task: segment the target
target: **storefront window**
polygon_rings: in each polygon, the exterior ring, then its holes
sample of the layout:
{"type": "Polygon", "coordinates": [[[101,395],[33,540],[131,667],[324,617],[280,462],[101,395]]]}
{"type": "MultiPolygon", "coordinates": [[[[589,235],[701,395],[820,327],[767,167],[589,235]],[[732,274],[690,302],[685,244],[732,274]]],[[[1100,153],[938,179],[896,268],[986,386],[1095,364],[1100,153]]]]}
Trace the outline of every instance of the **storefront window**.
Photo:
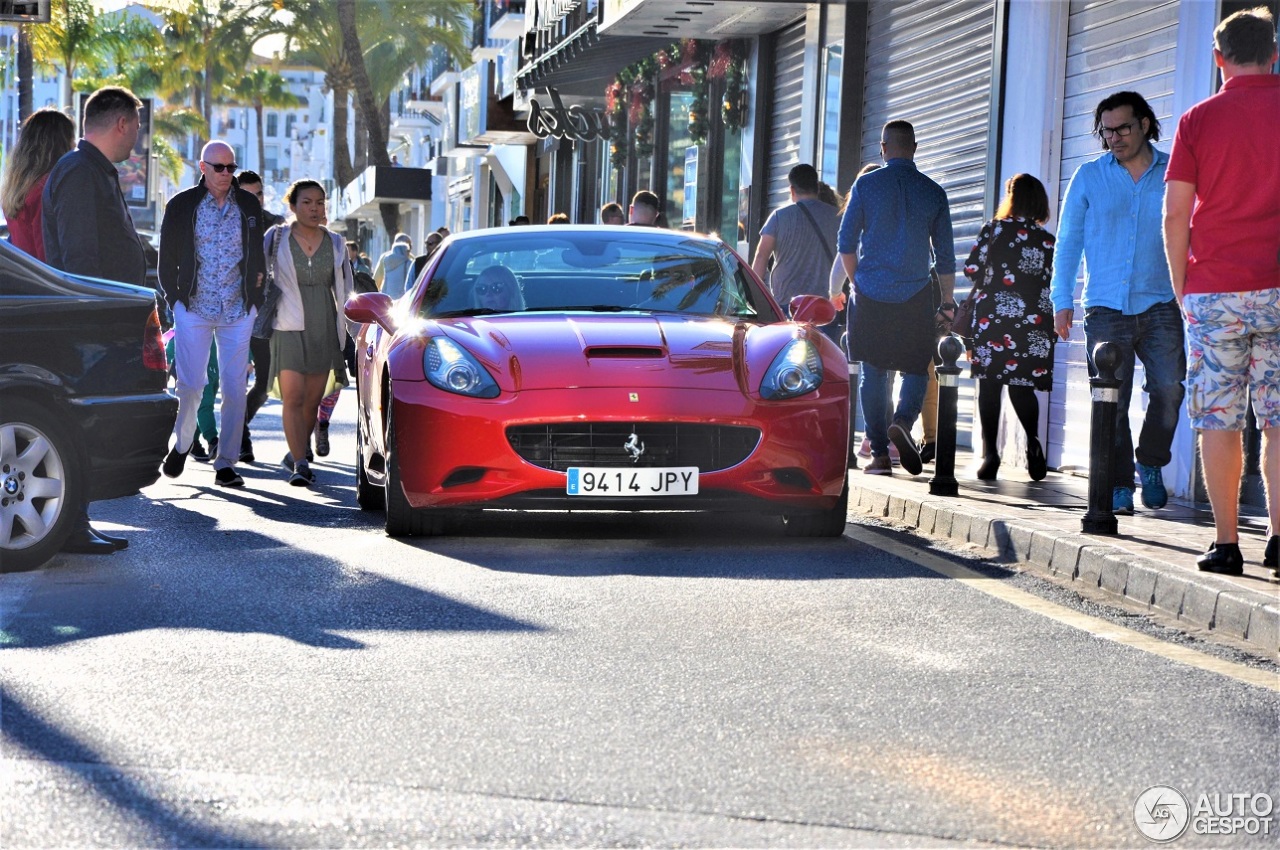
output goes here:
{"type": "Polygon", "coordinates": [[[722,137],[723,141],[722,148],[723,154],[719,232],[722,239],[731,246],[736,246],[737,242],[746,240],[745,232],[739,233],[739,199],[742,135],[742,129],[724,126],[722,137]]]}
{"type": "Polygon", "coordinates": [[[668,226],[678,229],[683,219],[686,150],[694,144],[689,131],[689,113],[695,95],[688,91],[673,91],[670,95],[667,153],[667,177],[665,197],[665,210],[668,226]]]}
{"type": "Polygon", "coordinates": [[[843,42],[829,45],[824,51],[823,93],[822,98],[824,105],[822,114],[821,145],[819,172],[822,180],[837,188],[840,139],[841,84],[843,72],[843,42]]]}

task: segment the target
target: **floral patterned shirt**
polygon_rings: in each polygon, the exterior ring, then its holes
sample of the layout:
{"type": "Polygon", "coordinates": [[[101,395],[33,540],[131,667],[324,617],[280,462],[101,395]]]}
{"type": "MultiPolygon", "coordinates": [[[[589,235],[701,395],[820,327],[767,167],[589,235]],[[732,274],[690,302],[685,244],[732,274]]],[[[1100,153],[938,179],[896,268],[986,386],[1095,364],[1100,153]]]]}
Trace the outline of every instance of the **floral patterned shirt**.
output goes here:
{"type": "Polygon", "coordinates": [[[196,246],[197,277],[195,291],[190,303],[191,310],[207,321],[226,324],[238,321],[248,314],[243,295],[240,266],[243,256],[241,212],[232,195],[228,194],[225,204],[219,208],[212,193],[207,193],[197,207],[194,234],[196,246]]]}

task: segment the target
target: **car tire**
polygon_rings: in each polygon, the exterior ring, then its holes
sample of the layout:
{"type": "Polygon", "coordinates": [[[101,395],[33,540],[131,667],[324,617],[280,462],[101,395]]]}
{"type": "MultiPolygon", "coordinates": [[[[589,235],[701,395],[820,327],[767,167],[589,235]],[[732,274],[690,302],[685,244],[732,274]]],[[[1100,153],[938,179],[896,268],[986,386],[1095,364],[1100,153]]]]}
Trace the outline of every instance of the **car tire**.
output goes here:
{"type": "Polygon", "coordinates": [[[55,416],[39,405],[26,399],[5,399],[0,408],[0,573],[36,569],[58,552],[70,534],[79,511],[84,485],[82,466],[75,443],[55,416]]]}
{"type": "Polygon", "coordinates": [[[357,503],[361,510],[366,511],[382,510],[386,505],[386,492],[384,488],[370,483],[364,458],[363,433],[362,428],[357,424],[356,491],[357,503]]]}
{"type": "Polygon", "coordinates": [[[843,535],[847,520],[849,492],[847,476],[837,503],[830,509],[822,511],[808,511],[784,514],[782,518],[784,534],[789,537],[809,538],[836,537],[843,535]]]}
{"type": "Polygon", "coordinates": [[[410,505],[405,495],[401,480],[394,417],[391,402],[388,406],[387,417],[385,495],[385,530],[389,537],[418,536],[436,536],[444,533],[445,516],[442,511],[431,509],[416,509],[410,505]]]}

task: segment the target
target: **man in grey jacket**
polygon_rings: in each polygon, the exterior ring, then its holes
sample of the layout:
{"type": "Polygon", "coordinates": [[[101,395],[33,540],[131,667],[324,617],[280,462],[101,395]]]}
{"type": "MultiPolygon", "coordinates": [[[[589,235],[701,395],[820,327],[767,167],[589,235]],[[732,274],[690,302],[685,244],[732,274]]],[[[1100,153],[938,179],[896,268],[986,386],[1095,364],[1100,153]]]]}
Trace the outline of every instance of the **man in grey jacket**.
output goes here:
{"type": "Polygon", "coordinates": [[[412,268],[411,239],[407,234],[399,233],[394,240],[392,249],[381,256],[375,268],[373,275],[382,292],[393,298],[400,298],[411,284],[410,273],[412,268]]]}

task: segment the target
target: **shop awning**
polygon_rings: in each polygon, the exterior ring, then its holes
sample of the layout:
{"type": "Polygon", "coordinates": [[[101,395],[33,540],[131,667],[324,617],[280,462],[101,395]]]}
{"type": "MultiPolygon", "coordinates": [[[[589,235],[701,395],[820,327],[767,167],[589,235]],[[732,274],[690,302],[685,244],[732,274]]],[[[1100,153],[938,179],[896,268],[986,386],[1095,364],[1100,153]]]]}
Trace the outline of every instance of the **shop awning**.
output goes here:
{"type": "Polygon", "coordinates": [[[366,216],[372,218],[378,214],[378,205],[384,203],[406,203],[429,205],[431,200],[431,184],[432,172],[428,169],[401,167],[370,167],[361,173],[336,196],[330,213],[335,220],[366,216]]]}
{"type": "Polygon", "coordinates": [[[517,86],[525,91],[545,87],[553,87],[566,94],[601,96],[609,83],[619,70],[658,51],[673,39],[667,38],[624,36],[607,36],[599,34],[597,22],[591,20],[574,33],[521,69],[517,75],[517,86]]]}

